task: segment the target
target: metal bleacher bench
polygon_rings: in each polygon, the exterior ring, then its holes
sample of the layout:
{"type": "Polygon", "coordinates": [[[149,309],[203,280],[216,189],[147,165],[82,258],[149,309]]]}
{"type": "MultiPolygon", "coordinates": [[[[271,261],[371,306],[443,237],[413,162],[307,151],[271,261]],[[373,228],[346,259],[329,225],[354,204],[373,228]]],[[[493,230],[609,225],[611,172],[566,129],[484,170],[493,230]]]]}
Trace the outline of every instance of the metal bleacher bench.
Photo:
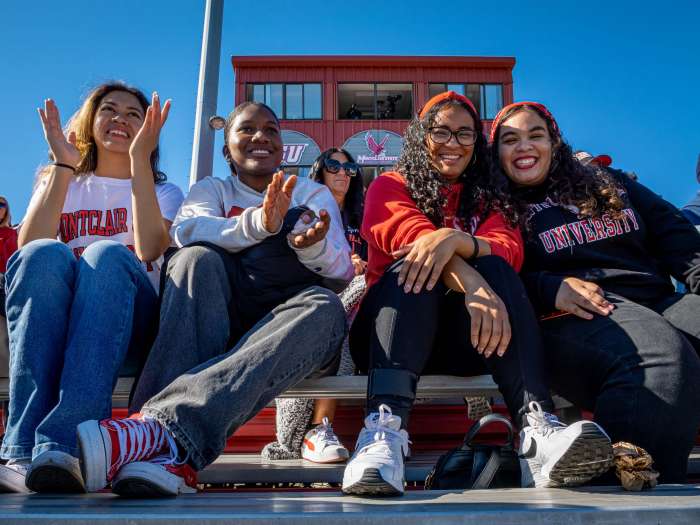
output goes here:
{"type": "MultiPolygon", "coordinates": [[[[487,375],[468,377],[447,376],[439,375],[428,375],[421,378],[418,384],[417,400],[431,400],[460,399],[466,396],[479,396],[490,397],[499,396],[499,391],[491,376],[487,375]]],[[[278,397],[289,398],[330,398],[346,400],[360,400],[365,399],[367,376],[333,376],[324,378],[304,380],[278,397]]],[[[113,401],[115,406],[125,406],[133,383],[133,378],[119,378],[113,394],[113,401]]],[[[9,388],[9,378],[0,378],[0,401],[8,400],[9,388]]],[[[557,407],[571,406],[561,398],[555,398],[557,407]]]]}

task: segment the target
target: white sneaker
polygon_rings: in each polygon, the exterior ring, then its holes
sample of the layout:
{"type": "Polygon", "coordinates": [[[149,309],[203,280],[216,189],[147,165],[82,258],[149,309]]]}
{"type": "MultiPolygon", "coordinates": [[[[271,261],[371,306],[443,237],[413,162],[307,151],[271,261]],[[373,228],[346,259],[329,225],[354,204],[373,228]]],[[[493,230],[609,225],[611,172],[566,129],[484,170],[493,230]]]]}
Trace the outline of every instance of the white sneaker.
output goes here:
{"type": "Polygon", "coordinates": [[[31,462],[28,460],[10,460],[5,464],[0,466],[0,493],[28,493],[32,492],[26,486],[26,476],[31,462]]]}
{"type": "Polygon", "coordinates": [[[349,456],[349,452],[340,442],[329,423],[328,418],[324,416],[322,423],[307,432],[303,440],[301,455],[303,459],[318,463],[333,463],[346,461],[349,456]]]}
{"type": "Polygon", "coordinates": [[[33,459],[26,476],[26,486],[32,491],[40,493],[69,494],[77,494],[86,492],[78,458],[60,450],[48,450],[41,453],[33,459]]]}
{"type": "Polygon", "coordinates": [[[365,418],[365,427],[359,434],[354,453],[345,469],[342,487],[342,492],[346,494],[378,496],[398,496],[404,493],[404,459],[408,454],[408,435],[406,431],[400,428],[402,418],[392,415],[390,407],[380,404],[379,413],[372,413],[365,418]]]}
{"type": "Polygon", "coordinates": [[[141,498],[174,497],[183,494],[197,493],[197,472],[186,463],[178,463],[169,454],[152,458],[147,461],[141,461],[125,464],[117,473],[112,482],[112,491],[122,497],[141,498]]]}
{"type": "Polygon", "coordinates": [[[529,411],[526,415],[529,425],[520,431],[520,451],[521,481],[522,487],[551,487],[578,486],[607,471],[611,466],[613,457],[610,439],[600,426],[590,421],[579,421],[568,426],[560,422],[554,415],[544,412],[538,402],[530,402],[529,411]]]}

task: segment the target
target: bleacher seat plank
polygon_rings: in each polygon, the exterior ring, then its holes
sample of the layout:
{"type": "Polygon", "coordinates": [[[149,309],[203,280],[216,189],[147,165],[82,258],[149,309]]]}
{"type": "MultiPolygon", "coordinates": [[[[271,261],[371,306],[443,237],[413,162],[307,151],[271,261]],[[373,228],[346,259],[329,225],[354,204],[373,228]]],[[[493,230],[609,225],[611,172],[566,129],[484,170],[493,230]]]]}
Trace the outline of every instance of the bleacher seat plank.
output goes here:
{"type": "Polygon", "coordinates": [[[326,525],[431,525],[442,524],[479,525],[496,523],[500,525],[580,524],[593,525],[656,525],[660,524],[695,525],[700,522],[700,486],[658,486],[653,492],[626,493],[619,487],[593,487],[577,490],[553,489],[502,489],[463,491],[409,491],[401,498],[364,498],[343,496],[338,492],[257,492],[203,493],[156,500],[123,499],[110,494],[99,494],[72,496],[0,495],[0,522],[4,525],[95,525],[124,525],[221,525],[233,523],[259,524],[280,523],[295,525],[321,524],[326,525]]]}

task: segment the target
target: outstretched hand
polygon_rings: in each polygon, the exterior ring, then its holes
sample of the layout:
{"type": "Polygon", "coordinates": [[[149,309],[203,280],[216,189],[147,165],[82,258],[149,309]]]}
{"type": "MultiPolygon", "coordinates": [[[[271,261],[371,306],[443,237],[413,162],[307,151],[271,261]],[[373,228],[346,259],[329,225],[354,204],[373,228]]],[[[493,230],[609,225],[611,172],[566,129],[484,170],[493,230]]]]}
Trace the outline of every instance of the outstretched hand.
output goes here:
{"type": "Polygon", "coordinates": [[[171,105],[169,98],[161,108],[160,99],[158,94],[155,91],[152,95],[151,105],[147,108],[143,123],[139,131],[130,146],[129,150],[131,157],[141,156],[149,159],[152,153],[158,145],[160,132],[167,119],[171,105]]]}
{"type": "Polygon", "coordinates": [[[262,216],[263,226],[268,233],[276,233],[280,228],[290,206],[292,195],[297,179],[295,175],[290,176],[285,182],[284,178],[284,174],[281,170],[274,174],[272,179],[267,188],[262,207],[262,216]]]}
{"type": "Polygon", "coordinates": [[[307,211],[302,214],[301,219],[304,223],[311,226],[307,229],[297,234],[290,234],[290,242],[293,248],[300,249],[306,248],[324,239],[330,227],[331,218],[327,211],[323,209],[319,213],[319,219],[312,227],[311,224],[315,218],[315,214],[311,211],[307,211]]]}
{"type": "Polygon", "coordinates": [[[56,162],[69,165],[76,168],[81,159],[81,155],[77,147],[77,138],[75,132],[71,131],[66,138],[64,134],[61,125],[59,111],[55,103],[51,98],[44,101],[44,108],[37,108],[41,121],[45,137],[50,149],[51,154],[56,162]]]}

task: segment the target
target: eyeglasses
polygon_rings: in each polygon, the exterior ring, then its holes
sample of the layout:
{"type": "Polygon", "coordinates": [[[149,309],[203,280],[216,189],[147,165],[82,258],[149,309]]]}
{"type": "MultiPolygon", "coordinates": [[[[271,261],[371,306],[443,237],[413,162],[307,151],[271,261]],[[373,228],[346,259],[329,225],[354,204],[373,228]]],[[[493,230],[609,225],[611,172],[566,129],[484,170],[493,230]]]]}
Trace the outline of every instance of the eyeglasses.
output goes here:
{"type": "Polygon", "coordinates": [[[459,144],[463,146],[470,146],[475,144],[477,136],[476,132],[472,130],[462,129],[455,131],[453,131],[445,127],[432,127],[427,130],[432,141],[438,144],[445,144],[449,142],[452,136],[454,136],[459,144]]]}
{"type": "Polygon", "coordinates": [[[330,173],[335,174],[339,172],[342,167],[344,169],[346,174],[350,177],[356,176],[359,170],[359,166],[356,164],[351,162],[341,163],[337,160],[330,158],[326,158],[324,162],[325,169],[330,173]]]}
{"type": "Polygon", "coordinates": [[[7,208],[7,203],[3,202],[0,202],[0,208],[7,208]]]}

